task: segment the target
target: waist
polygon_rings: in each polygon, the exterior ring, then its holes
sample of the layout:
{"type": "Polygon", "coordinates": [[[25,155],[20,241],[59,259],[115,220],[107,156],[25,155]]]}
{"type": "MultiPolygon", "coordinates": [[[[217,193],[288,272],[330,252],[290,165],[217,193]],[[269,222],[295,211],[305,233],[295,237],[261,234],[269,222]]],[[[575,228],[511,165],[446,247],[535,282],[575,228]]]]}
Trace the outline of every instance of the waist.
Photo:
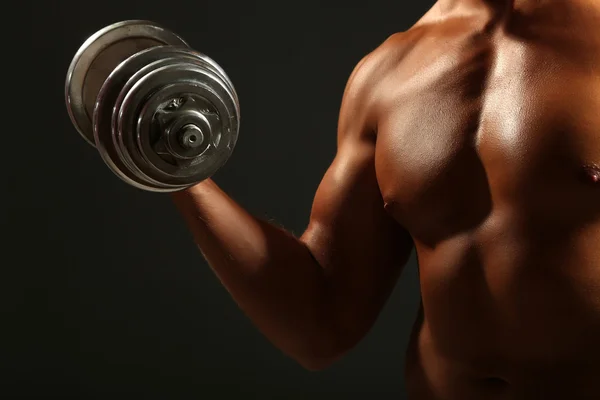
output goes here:
{"type": "Polygon", "coordinates": [[[550,352],[543,357],[531,357],[515,344],[511,351],[504,352],[491,340],[480,339],[477,344],[478,353],[474,354],[469,347],[457,347],[454,352],[449,353],[441,348],[439,332],[432,331],[426,316],[417,325],[409,348],[406,369],[407,386],[412,399],[443,400],[496,399],[500,400],[535,399],[551,400],[556,399],[600,399],[600,356],[596,349],[591,348],[585,355],[577,354],[565,355],[558,357],[550,352]]]}
{"type": "Polygon", "coordinates": [[[424,317],[438,352],[449,359],[505,361],[507,365],[521,364],[526,365],[586,362],[593,359],[600,366],[600,259],[600,229],[596,228],[598,236],[592,231],[562,232],[540,229],[534,236],[517,226],[508,226],[503,229],[487,230],[455,236],[431,249],[418,245],[420,277],[424,317]]]}

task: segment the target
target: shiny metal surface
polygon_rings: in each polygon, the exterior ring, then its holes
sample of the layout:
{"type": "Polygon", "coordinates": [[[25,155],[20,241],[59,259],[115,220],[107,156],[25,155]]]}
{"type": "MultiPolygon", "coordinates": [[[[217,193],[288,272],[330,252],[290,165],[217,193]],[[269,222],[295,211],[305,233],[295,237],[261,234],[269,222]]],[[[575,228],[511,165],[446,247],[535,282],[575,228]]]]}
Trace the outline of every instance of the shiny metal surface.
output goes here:
{"type": "Polygon", "coordinates": [[[105,80],[115,67],[125,59],[141,50],[158,45],[167,45],[188,47],[185,41],[172,32],[152,22],[140,20],[132,20],[115,23],[102,29],[87,39],[76,53],[68,69],[65,87],[65,98],[69,115],[74,126],[84,139],[94,146],[92,126],[92,113],[97,94],[105,80]]]}
{"type": "Polygon", "coordinates": [[[66,87],[67,107],[73,123],[82,136],[95,146],[108,167],[125,182],[139,189],[156,192],[170,192],[184,189],[212,176],[229,158],[237,142],[240,116],[238,96],[231,81],[223,69],[212,59],[187,47],[184,41],[166,30],[146,21],[125,21],[106,28],[94,35],[80,48],[69,69],[66,87]],[[161,33],[160,37],[149,37],[156,29],[161,33]],[[176,45],[163,45],[167,40],[176,45]]]}
{"type": "Polygon", "coordinates": [[[123,99],[122,103],[118,103],[119,113],[115,134],[124,157],[138,166],[146,177],[171,185],[189,185],[207,178],[222,166],[230,155],[237,140],[239,115],[235,112],[237,108],[224,83],[208,70],[190,63],[177,63],[163,66],[148,73],[134,84],[123,99]],[[209,120],[211,133],[206,150],[190,161],[165,156],[160,150],[169,148],[164,144],[166,131],[161,129],[160,121],[156,118],[165,117],[165,111],[159,107],[175,98],[186,98],[187,114],[181,111],[173,112],[176,122],[181,119],[181,124],[193,123],[202,124],[203,120],[209,120]],[[138,114],[136,108],[145,98],[149,98],[138,114]],[[129,132],[138,130],[135,136],[129,132]]]}

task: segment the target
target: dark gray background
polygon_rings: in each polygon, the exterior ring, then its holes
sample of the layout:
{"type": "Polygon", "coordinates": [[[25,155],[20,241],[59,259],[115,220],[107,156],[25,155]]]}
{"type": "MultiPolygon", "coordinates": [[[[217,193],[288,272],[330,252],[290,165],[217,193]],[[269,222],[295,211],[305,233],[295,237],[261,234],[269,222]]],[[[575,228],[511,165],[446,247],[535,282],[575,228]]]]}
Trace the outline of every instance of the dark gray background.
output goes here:
{"type": "Polygon", "coordinates": [[[122,19],[147,19],[157,21],[178,33],[194,47],[215,59],[227,70],[238,91],[242,110],[242,125],[239,143],[230,161],[214,178],[228,193],[255,215],[274,219],[298,235],[305,228],[314,192],[334,154],[337,117],[344,85],[355,64],[391,34],[409,28],[435,1],[300,2],[236,1],[67,1],[30,1],[28,25],[34,63],[17,71],[35,93],[37,108],[22,121],[33,124],[21,134],[34,140],[25,160],[17,150],[5,152],[4,162],[8,161],[8,218],[3,214],[6,287],[4,339],[2,344],[5,398],[20,393],[22,397],[96,399],[132,398],[138,399],[245,398],[278,399],[405,399],[403,377],[404,352],[419,301],[416,265],[413,258],[376,326],[360,345],[330,369],[317,373],[306,372],[274,348],[238,309],[201,257],[168,195],[149,194],[127,186],[107,169],[96,152],[79,137],[64,111],[63,88],[67,66],[80,44],[99,28],[122,19]]]}

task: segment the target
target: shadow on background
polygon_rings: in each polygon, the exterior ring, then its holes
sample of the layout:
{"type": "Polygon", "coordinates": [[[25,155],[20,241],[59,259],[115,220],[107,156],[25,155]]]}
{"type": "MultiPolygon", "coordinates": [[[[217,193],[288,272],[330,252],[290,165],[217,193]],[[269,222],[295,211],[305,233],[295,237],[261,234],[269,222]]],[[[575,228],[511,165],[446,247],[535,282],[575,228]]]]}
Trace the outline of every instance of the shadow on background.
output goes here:
{"type": "Polygon", "coordinates": [[[99,28],[122,19],[150,19],[169,27],[226,69],[238,91],[243,112],[240,139],[231,160],[214,178],[228,193],[255,215],[272,218],[299,235],[306,226],[313,194],[334,153],[337,116],[345,83],[355,64],[390,35],[410,27],[434,2],[373,1],[326,6],[317,1],[291,2],[243,1],[231,2],[177,1],[38,1],[29,4],[31,45],[37,61],[33,70],[22,70],[23,78],[35,76],[35,87],[43,105],[36,114],[35,143],[26,164],[17,152],[8,154],[10,169],[6,190],[9,203],[7,218],[3,216],[4,230],[10,234],[5,251],[9,276],[5,306],[7,340],[3,340],[3,370],[8,371],[5,398],[19,397],[97,399],[133,398],[188,399],[192,398],[333,399],[404,399],[403,358],[419,299],[416,266],[413,258],[375,328],[357,348],[326,372],[307,373],[273,347],[240,312],[202,258],[168,196],[146,193],[125,185],[106,168],[97,153],[79,137],[68,118],[63,101],[63,84],[68,65],[79,45],[99,28]]]}

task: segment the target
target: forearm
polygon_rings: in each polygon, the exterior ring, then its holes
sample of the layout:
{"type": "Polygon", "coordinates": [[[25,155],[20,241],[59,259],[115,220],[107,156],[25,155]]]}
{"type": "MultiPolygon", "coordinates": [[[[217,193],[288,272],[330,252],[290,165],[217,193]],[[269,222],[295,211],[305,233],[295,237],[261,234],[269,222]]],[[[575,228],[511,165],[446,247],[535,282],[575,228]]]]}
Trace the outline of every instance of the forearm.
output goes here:
{"type": "Polygon", "coordinates": [[[333,311],[330,306],[328,288],[323,270],[315,260],[305,244],[284,230],[253,217],[222,191],[213,181],[208,180],[193,188],[173,195],[174,201],[184,217],[201,251],[211,267],[237,303],[264,334],[281,350],[306,365],[334,356],[337,350],[331,324],[333,311]]]}

